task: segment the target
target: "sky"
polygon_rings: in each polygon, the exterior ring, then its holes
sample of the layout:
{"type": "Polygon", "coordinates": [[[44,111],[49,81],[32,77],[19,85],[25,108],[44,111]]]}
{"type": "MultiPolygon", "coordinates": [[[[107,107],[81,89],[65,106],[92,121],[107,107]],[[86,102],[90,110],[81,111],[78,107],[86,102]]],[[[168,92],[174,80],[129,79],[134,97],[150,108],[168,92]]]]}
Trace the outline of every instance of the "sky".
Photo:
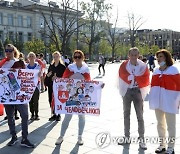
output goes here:
{"type": "MultiPolygon", "coordinates": [[[[180,32],[180,16],[179,18],[180,13],[179,8],[180,4],[180,0],[170,0],[172,1],[164,0],[106,0],[105,3],[110,3],[113,5],[111,22],[114,23],[115,19],[117,15],[117,9],[118,11],[118,27],[127,27],[128,29],[127,20],[127,16],[128,12],[130,13],[134,13],[136,17],[142,16],[140,17],[144,18],[141,21],[145,23],[139,28],[142,29],[155,29],[153,30],[160,29],[169,29],[180,32]]],[[[63,0],[49,0],[50,1],[60,2],[63,0]]],[[[48,2],[48,0],[43,0],[40,1],[43,2],[48,2]]],[[[84,0],[82,1],[86,2],[89,2],[90,0],[84,0]]],[[[70,0],[75,2],[75,6],[77,0],[70,0]]],[[[82,0],[79,0],[80,3],[82,0]]],[[[12,1],[14,0],[9,0],[12,1]]]]}

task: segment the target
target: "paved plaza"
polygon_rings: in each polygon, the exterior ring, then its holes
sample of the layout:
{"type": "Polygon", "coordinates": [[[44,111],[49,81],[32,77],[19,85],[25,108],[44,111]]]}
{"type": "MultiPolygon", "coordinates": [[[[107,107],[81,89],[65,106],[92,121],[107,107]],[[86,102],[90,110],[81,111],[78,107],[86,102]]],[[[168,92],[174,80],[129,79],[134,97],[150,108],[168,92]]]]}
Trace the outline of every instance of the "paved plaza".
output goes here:
{"type": "MultiPolygon", "coordinates": [[[[152,141],[147,141],[147,145],[148,149],[146,150],[139,149],[139,145],[136,143],[132,143],[128,145],[117,145],[117,141],[118,137],[123,136],[123,132],[124,127],[123,120],[123,109],[122,100],[120,96],[118,91],[117,86],[118,69],[120,64],[116,63],[112,64],[110,63],[105,66],[106,71],[106,75],[102,77],[98,75],[98,64],[89,64],[90,69],[92,78],[96,80],[102,81],[106,84],[102,91],[101,106],[101,116],[86,116],[86,123],[84,132],[83,136],[84,144],[82,147],[77,144],[78,125],[78,116],[73,116],[68,129],[65,135],[64,140],[61,146],[56,146],[55,143],[60,133],[61,124],[64,117],[62,114],[62,120],[59,122],[52,122],[48,121],[50,115],[50,111],[47,92],[41,93],[39,105],[40,110],[39,112],[40,120],[38,121],[29,122],[29,140],[35,144],[35,148],[33,149],[22,147],[20,146],[21,136],[21,126],[20,120],[16,120],[16,125],[17,133],[19,140],[17,144],[11,147],[5,146],[11,138],[8,127],[7,121],[3,120],[4,116],[0,116],[0,154],[27,154],[31,153],[36,154],[99,154],[152,154],[158,146],[158,143],[149,143],[152,141]]],[[[157,124],[154,111],[149,109],[149,105],[147,101],[144,102],[145,137],[149,139],[157,137],[157,133],[156,126],[157,124]]],[[[131,113],[131,136],[138,137],[138,131],[137,120],[133,105],[132,104],[131,113]]],[[[177,136],[175,150],[176,154],[180,154],[180,116],[177,114],[177,136]]]]}

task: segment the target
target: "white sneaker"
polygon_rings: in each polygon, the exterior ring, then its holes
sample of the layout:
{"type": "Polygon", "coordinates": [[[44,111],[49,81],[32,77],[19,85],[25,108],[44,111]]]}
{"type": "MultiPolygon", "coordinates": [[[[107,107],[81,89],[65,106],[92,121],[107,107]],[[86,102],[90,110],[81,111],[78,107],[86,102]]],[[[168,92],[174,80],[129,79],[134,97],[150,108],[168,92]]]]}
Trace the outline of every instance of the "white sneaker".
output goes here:
{"type": "Polygon", "coordinates": [[[147,147],[145,143],[143,142],[139,142],[139,147],[144,150],[147,150],[147,147]]]}
{"type": "Polygon", "coordinates": [[[55,145],[60,145],[63,141],[63,137],[59,137],[56,142],[55,145]]]}
{"type": "Polygon", "coordinates": [[[84,143],[82,139],[82,137],[78,137],[78,143],[79,145],[83,145],[84,143]]]}

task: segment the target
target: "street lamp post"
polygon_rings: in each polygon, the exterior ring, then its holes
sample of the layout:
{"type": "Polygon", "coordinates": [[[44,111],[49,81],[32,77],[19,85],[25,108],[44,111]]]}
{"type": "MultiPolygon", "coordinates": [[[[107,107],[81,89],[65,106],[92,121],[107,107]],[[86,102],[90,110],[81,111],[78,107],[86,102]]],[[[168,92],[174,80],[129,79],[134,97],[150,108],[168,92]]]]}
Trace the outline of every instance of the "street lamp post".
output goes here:
{"type": "Polygon", "coordinates": [[[77,50],[79,47],[79,16],[78,18],[79,14],[79,12],[78,9],[79,11],[78,4],[79,3],[78,0],[77,1],[77,50]]]}

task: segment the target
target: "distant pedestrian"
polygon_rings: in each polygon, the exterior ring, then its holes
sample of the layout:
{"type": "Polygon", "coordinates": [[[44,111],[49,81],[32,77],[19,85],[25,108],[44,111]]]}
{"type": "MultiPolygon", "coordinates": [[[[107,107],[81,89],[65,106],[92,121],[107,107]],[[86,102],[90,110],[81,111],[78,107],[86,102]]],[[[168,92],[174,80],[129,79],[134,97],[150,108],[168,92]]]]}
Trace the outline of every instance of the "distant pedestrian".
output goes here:
{"type": "Polygon", "coordinates": [[[70,61],[67,55],[65,55],[64,58],[64,63],[66,67],[70,64],[70,61]]]}
{"type": "Polygon", "coordinates": [[[130,138],[130,120],[131,106],[131,102],[133,102],[135,109],[138,122],[139,143],[140,148],[144,149],[148,149],[144,141],[144,131],[145,133],[143,114],[143,101],[145,97],[148,92],[149,80],[149,71],[147,65],[140,60],[138,59],[139,55],[139,49],[135,47],[129,50],[129,60],[124,61],[121,65],[119,71],[119,87],[120,93],[123,99],[124,120],[124,135],[125,135],[123,143],[117,143],[120,144],[125,144],[129,143],[125,140],[130,138]]]}
{"type": "Polygon", "coordinates": [[[159,137],[160,145],[155,151],[155,153],[161,153],[165,151],[166,154],[175,154],[174,149],[176,134],[176,116],[179,112],[180,92],[180,73],[178,68],[174,65],[173,66],[173,61],[170,52],[164,49],[163,49],[155,53],[157,54],[156,55],[159,67],[158,69],[157,67],[153,73],[151,84],[151,88],[149,96],[149,99],[150,109],[156,110],[155,111],[157,122],[157,129],[159,137]],[[166,148],[167,138],[169,141],[167,151],[166,148]],[[168,132],[168,138],[166,135],[167,130],[168,132]]]}
{"type": "Polygon", "coordinates": [[[154,61],[155,59],[152,53],[151,52],[148,59],[149,69],[149,70],[153,72],[154,67],[155,69],[155,65],[154,61]]]}
{"type": "Polygon", "coordinates": [[[46,67],[47,63],[45,59],[44,58],[44,54],[42,53],[40,53],[40,60],[41,60],[43,64],[42,73],[40,79],[41,77],[41,92],[44,92],[44,90],[47,90],[45,84],[44,85],[44,81],[46,74],[46,67]]]}
{"type": "Polygon", "coordinates": [[[101,75],[101,71],[100,69],[102,66],[103,72],[103,77],[105,74],[105,67],[104,69],[105,65],[105,61],[106,62],[104,57],[101,53],[99,56],[99,62],[98,60],[99,64],[98,68],[99,72],[99,75],[101,75]]]}

